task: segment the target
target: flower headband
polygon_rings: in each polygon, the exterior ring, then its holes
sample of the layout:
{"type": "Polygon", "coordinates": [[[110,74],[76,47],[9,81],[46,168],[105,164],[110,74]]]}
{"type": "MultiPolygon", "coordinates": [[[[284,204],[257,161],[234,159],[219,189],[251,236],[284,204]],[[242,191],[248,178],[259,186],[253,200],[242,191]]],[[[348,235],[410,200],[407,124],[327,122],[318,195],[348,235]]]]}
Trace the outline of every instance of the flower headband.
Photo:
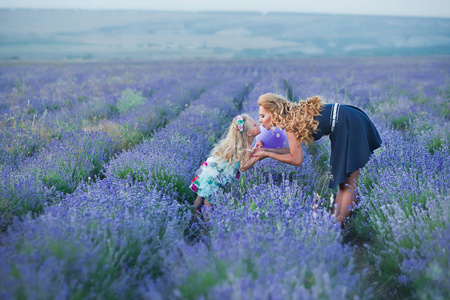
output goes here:
{"type": "Polygon", "coordinates": [[[235,118],[237,118],[237,126],[240,132],[242,132],[244,128],[243,129],[244,125],[244,121],[241,115],[239,115],[235,118]]]}

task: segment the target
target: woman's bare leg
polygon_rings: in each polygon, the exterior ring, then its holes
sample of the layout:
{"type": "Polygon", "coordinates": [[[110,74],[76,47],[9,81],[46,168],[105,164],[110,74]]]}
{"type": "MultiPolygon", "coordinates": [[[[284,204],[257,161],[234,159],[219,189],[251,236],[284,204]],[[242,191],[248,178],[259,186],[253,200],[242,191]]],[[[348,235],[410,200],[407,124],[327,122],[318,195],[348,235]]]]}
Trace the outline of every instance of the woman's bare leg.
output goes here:
{"type": "Polygon", "coordinates": [[[346,182],[339,185],[339,190],[337,195],[333,213],[341,224],[341,228],[344,228],[344,222],[347,217],[351,215],[351,208],[356,202],[356,198],[358,179],[360,174],[360,170],[356,170],[358,171],[353,172],[350,177],[348,177],[346,182]]]}

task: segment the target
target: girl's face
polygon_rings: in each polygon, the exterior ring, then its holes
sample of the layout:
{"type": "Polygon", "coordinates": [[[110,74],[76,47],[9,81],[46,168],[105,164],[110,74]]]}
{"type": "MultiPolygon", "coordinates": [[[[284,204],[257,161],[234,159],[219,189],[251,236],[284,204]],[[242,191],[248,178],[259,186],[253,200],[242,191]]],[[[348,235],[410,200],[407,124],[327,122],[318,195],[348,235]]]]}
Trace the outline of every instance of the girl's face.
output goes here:
{"type": "Polygon", "coordinates": [[[250,129],[248,131],[248,135],[254,137],[261,133],[259,125],[251,118],[248,118],[248,121],[250,125],[250,129]]]}
{"type": "Polygon", "coordinates": [[[265,110],[261,105],[259,108],[259,114],[260,118],[259,119],[259,124],[260,122],[262,126],[268,130],[270,130],[272,127],[271,120],[271,116],[269,112],[265,110]]]}

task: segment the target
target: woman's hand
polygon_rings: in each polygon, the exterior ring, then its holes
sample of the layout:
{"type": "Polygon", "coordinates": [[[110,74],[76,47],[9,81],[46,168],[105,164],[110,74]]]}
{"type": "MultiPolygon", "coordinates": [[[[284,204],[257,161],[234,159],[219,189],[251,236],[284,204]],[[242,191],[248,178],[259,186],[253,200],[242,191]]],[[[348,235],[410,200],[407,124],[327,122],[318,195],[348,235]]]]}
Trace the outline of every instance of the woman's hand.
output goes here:
{"type": "Polygon", "coordinates": [[[269,153],[268,152],[261,149],[261,148],[259,149],[255,149],[257,150],[253,153],[252,157],[254,157],[258,160],[261,160],[265,158],[269,157],[269,153]]]}

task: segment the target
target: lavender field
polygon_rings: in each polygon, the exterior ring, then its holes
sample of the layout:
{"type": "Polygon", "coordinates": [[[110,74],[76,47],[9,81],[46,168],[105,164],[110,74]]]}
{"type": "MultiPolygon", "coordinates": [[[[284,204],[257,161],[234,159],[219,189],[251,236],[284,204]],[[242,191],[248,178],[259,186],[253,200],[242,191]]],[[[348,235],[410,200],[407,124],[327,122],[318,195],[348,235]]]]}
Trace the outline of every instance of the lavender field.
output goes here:
{"type": "Polygon", "coordinates": [[[449,154],[450,126],[450,57],[446,56],[410,57],[256,60],[243,60],[52,63],[3,62],[0,67],[0,299],[406,299],[450,299],[450,173],[449,154]],[[329,212],[336,190],[328,189],[329,140],[325,138],[304,147],[304,164],[299,168],[267,159],[258,163],[221,192],[206,228],[193,229],[196,240],[186,236],[195,195],[188,188],[195,171],[221,136],[235,115],[245,112],[258,119],[257,98],[265,92],[274,92],[296,100],[318,95],[326,102],[357,105],[367,112],[379,130],[383,143],[360,174],[358,206],[344,231],[329,219],[329,212]]]}

